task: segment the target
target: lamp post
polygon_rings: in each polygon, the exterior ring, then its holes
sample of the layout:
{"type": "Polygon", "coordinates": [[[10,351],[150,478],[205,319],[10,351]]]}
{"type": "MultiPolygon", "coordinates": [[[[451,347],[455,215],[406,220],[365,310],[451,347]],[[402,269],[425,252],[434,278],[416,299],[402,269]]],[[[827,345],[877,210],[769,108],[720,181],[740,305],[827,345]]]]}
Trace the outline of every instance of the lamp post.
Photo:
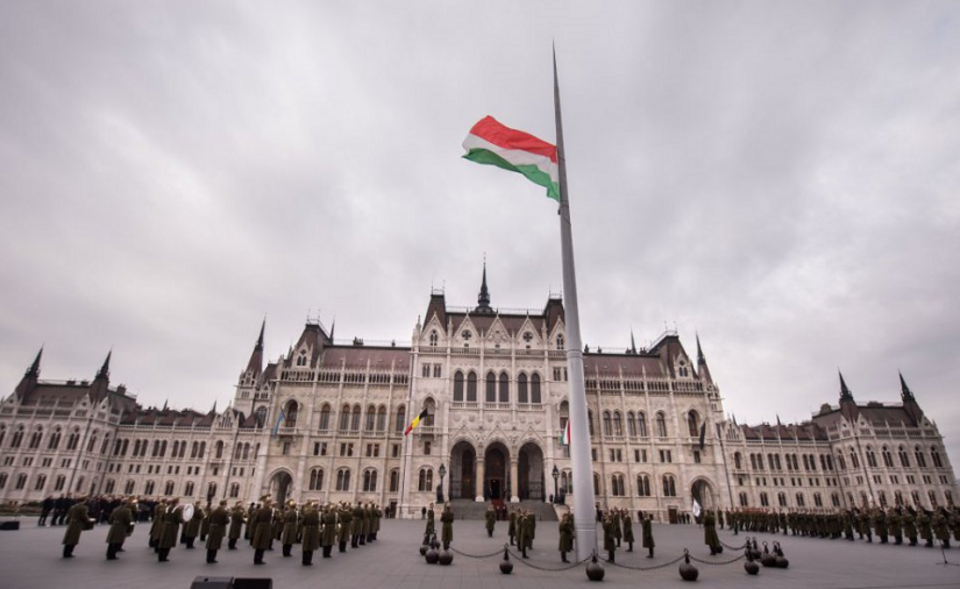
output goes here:
{"type": "Polygon", "coordinates": [[[560,503],[559,499],[558,488],[558,481],[560,474],[558,467],[554,464],[552,471],[552,476],[554,480],[555,484],[554,503],[558,504],[560,503]]]}
{"type": "Polygon", "coordinates": [[[437,492],[437,499],[439,503],[443,503],[444,501],[443,482],[446,472],[445,466],[442,462],[438,470],[440,478],[440,484],[439,488],[437,492]]]}

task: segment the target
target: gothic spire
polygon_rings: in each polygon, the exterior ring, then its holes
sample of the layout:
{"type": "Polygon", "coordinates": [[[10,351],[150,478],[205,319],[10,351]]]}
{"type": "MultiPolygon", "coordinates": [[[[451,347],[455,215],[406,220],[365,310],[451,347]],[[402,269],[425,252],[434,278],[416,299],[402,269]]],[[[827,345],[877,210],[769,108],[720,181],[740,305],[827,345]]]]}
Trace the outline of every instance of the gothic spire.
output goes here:
{"type": "Polygon", "coordinates": [[[37,378],[39,376],[40,370],[40,364],[43,351],[43,346],[41,346],[33,362],[24,376],[37,378]]]}
{"type": "Polygon", "coordinates": [[[260,374],[262,370],[264,341],[265,325],[265,320],[264,318],[258,338],[248,363],[246,371],[255,376],[260,374]]]}
{"type": "Polygon", "coordinates": [[[906,383],[904,378],[902,374],[898,371],[901,387],[901,393],[903,401],[915,401],[915,398],[912,392],[906,383]]]}
{"type": "Polygon", "coordinates": [[[102,366],[99,370],[96,376],[96,379],[105,379],[109,377],[109,367],[112,354],[112,349],[108,353],[102,366]]]}
{"type": "Polygon", "coordinates": [[[840,400],[853,402],[854,400],[851,392],[848,388],[843,377],[841,372],[838,371],[840,382],[841,387],[841,391],[840,400]]]}
{"type": "Polygon", "coordinates": [[[697,349],[697,354],[698,364],[706,364],[705,358],[702,351],[701,344],[699,339],[699,335],[697,332],[695,335],[696,339],[697,349]]]}
{"type": "Polygon", "coordinates": [[[490,306],[490,295],[488,290],[486,274],[486,260],[484,259],[482,279],[481,287],[478,298],[478,305],[475,310],[476,313],[481,314],[490,314],[494,312],[490,306]]]}
{"type": "Polygon", "coordinates": [[[708,382],[712,382],[712,376],[703,353],[698,332],[694,335],[696,336],[697,354],[698,370],[700,378],[708,382]]]}
{"type": "Polygon", "coordinates": [[[636,355],[637,353],[637,349],[636,347],[634,333],[632,328],[631,326],[630,335],[631,349],[631,354],[636,355]]]}

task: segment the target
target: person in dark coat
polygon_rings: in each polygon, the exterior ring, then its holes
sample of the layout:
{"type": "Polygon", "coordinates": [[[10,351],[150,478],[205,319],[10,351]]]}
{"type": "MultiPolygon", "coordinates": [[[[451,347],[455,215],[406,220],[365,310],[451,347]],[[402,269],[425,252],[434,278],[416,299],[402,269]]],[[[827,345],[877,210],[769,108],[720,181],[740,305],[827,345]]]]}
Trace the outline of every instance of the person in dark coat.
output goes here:
{"type": "Polygon", "coordinates": [[[186,524],[183,531],[184,541],[187,549],[194,549],[194,543],[200,531],[204,517],[204,513],[200,502],[196,502],[194,506],[194,515],[186,524]]]}
{"type": "Polygon", "coordinates": [[[49,515],[53,509],[55,504],[55,499],[51,496],[47,496],[43,501],[41,509],[41,513],[38,522],[38,526],[45,526],[49,515]]]}
{"type": "Polygon", "coordinates": [[[628,511],[625,509],[622,519],[622,527],[623,541],[628,544],[628,548],[627,552],[633,552],[633,545],[635,541],[633,530],[632,519],[628,511]]]}
{"type": "Polygon", "coordinates": [[[202,518],[200,526],[200,533],[199,537],[201,542],[205,542],[207,537],[209,533],[211,523],[210,520],[210,516],[212,512],[212,508],[208,507],[202,511],[202,518]]]}
{"type": "Polygon", "coordinates": [[[63,558],[73,558],[73,552],[75,547],[79,542],[81,534],[84,531],[91,528],[94,522],[88,515],[87,497],[81,497],[78,502],[71,507],[67,514],[67,528],[62,542],[64,547],[63,554],[63,558]]]}
{"type": "Polygon", "coordinates": [[[299,516],[295,501],[289,500],[283,515],[283,528],[281,533],[282,557],[292,557],[292,546],[296,540],[298,530],[299,516]]]}
{"type": "Polygon", "coordinates": [[[252,539],[252,544],[255,551],[254,558],[254,565],[260,565],[265,564],[263,560],[264,552],[269,549],[272,541],[272,532],[273,514],[272,501],[268,495],[261,498],[261,506],[255,513],[251,525],[253,526],[252,539]]]}
{"type": "Polygon", "coordinates": [[[425,537],[429,538],[435,534],[435,518],[434,505],[432,502],[427,513],[427,521],[425,529],[425,537]]]}
{"type": "Polygon", "coordinates": [[[648,558],[654,558],[654,551],[655,543],[652,531],[652,515],[643,516],[641,513],[642,540],[643,546],[648,549],[648,558]]]}
{"type": "Polygon", "coordinates": [[[338,512],[339,525],[338,536],[338,546],[339,552],[343,553],[346,552],[346,546],[352,535],[352,509],[348,506],[342,505],[338,512]]]}
{"type": "Polygon", "coordinates": [[[112,510],[109,520],[110,527],[106,539],[107,547],[106,560],[117,560],[117,554],[120,550],[127,536],[132,532],[133,526],[133,516],[131,510],[130,503],[124,502],[118,507],[112,510]]]}
{"type": "Polygon", "coordinates": [[[486,521],[485,525],[488,536],[492,538],[495,526],[496,520],[496,512],[492,504],[491,504],[486,511],[485,516],[486,521]]]}
{"type": "Polygon", "coordinates": [[[320,541],[323,551],[323,558],[330,558],[333,545],[337,543],[337,513],[332,504],[325,507],[322,517],[322,531],[320,541]]]}
{"type": "Polygon", "coordinates": [[[238,501],[230,513],[230,525],[228,533],[228,550],[236,550],[236,545],[242,532],[242,528],[246,518],[246,513],[241,502],[238,501]]]}
{"type": "Polygon", "coordinates": [[[183,522],[183,510],[179,508],[178,502],[175,498],[169,505],[163,516],[162,528],[158,545],[158,562],[167,562],[169,555],[171,549],[175,547],[177,543],[180,526],[183,522]]]}
{"type": "Polygon", "coordinates": [[[315,503],[308,503],[305,507],[303,512],[302,521],[303,529],[301,541],[302,545],[302,565],[307,566],[311,566],[314,552],[320,547],[320,529],[321,519],[320,514],[315,503]]]}
{"type": "Polygon", "coordinates": [[[561,554],[561,560],[566,563],[569,562],[567,558],[567,552],[573,551],[573,540],[575,532],[573,517],[571,513],[567,511],[561,518],[559,525],[559,550],[561,554]]]}
{"type": "Polygon", "coordinates": [[[221,547],[231,517],[226,508],[227,504],[227,500],[222,500],[217,508],[210,512],[206,519],[209,521],[209,529],[205,546],[207,551],[206,560],[207,564],[212,564],[217,563],[216,556],[221,547]]]}
{"type": "Polygon", "coordinates": [[[167,509],[167,504],[165,499],[161,499],[154,508],[153,513],[153,517],[149,534],[149,546],[157,552],[159,549],[158,547],[163,525],[163,516],[167,509]]]}
{"type": "Polygon", "coordinates": [[[608,561],[611,563],[615,563],[616,540],[615,533],[615,523],[613,513],[608,511],[608,512],[603,519],[603,539],[604,549],[608,554],[608,561]]]}
{"type": "Polygon", "coordinates": [[[715,555],[723,551],[722,550],[716,528],[716,518],[712,510],[708,510],[703,518],[704,539],[705,544],[709,546],[711,555],[715,555]]]}
{"type": "Polygon", "coordinates": [[[518,533],[517,526],[518,515],[516,511],[512,510],[509,515],[508,531],[508,535],[510,540],[510,545],[515,545],[515,539],[518,533]]]}

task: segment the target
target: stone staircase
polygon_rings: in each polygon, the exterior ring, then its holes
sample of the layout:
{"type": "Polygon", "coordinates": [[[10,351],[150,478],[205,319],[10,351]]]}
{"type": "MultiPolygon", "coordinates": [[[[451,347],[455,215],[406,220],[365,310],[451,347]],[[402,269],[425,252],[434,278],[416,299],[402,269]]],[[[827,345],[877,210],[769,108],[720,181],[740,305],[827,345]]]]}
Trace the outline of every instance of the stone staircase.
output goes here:
{"type": "MultiPolygon", "coordinates": [[[[455,499],[450,502],[457,520],[483,520],[490,502],[484,502],[480,503],[466,499],[455,499]]],[[[518,504],[508,503],[506,504],[508,511],[520,508],[532,511],[536,514],[538,521],[558,521],[555,508],[550,504],[540,501],[522,501],[518,504]]]]}

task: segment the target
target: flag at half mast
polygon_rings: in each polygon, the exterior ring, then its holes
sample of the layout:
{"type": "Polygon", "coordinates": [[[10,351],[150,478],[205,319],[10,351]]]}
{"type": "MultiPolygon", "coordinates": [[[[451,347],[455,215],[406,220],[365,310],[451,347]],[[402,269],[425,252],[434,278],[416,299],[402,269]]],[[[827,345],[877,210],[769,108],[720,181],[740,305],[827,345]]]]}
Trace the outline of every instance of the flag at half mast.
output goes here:
{"type": "Polygon", "coordinates": [[[546,188],[548,197],[560,201],[559,172],[556,146],[524,132],[505,126],[491,116],[487,116],[475,124],[464,141],[463,146],[467,153],[462,157],[477,163],[497,166],[504,169],[522,174],[533,182],[546,188]]]}

